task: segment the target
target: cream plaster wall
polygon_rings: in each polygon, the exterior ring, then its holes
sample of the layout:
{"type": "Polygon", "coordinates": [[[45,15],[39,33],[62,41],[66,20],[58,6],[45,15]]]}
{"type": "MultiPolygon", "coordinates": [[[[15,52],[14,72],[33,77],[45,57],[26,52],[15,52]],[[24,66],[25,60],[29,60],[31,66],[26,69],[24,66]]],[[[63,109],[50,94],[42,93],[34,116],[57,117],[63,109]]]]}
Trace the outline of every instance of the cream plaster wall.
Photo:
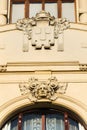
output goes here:
{"type": "Polygon", "coordinates": [[[21,94],[19,88],[19,84],[22,82],[27,82],[29,78],[34,77],[35,77],[42,80],[47,80],[49,77],[54,76],[60,81],[58,82],[66,82],[68,85],[68,87],[65,94],[58,94],[58,99],[52,102],[52,104],[55,104],[63,106],[73,111],[79,115],[87,125],[87,68],[85,71],[81,71],[80,68],[80,64],[84,63],[87,64],[87,57],[86,59],[87,51],[87,26],[85,25],[79,24],[75,24],[71,23],[71,28],[65,31],[64,32],[64,51],[61,52],[57,51],[57,42],[55,45],[51,50],[34,50],[34,46],[33,48],[29,43],[29,52],[24,52],[22,51],[23,43],[23,32],[16,29],[15,24],[13,25],[9,25],[1,27],[0,28],[0,124],[2,125],[8,116],[14,112],[16,110],[25,106],[29,106],[33,103],[25,96],[21,96],[21,94]]]}
{"type": "MultiPolygon", "coordinates": [[[[24,71],[21,75],[21,73],[12,73],[12,72],[8,74],[6,73],[0,75],[0,118],[1,124],[5,121],[7,116],[11,114],[16,110],[20,108],[21,108],[31,105],[32,103],[28,98],[27,96],[21,96],[20,90],[19,88],[19,84],[22,82],[27,82],[29,78],[34,77],[36,77],[41,80],[47,80],[49,77],[54,76],[60,81],[58,82],[64,82],[68,83],[68,87],[65,94],[58,94],[58,99],[52,102],[52,104],[55,104],[60,105],[73,111],[77,114],[83,119],[86,124],[87,122],[87,93],[86,95],[87,89],[87,74],[81,73],[76,74],[76,73],[72,72],[74,73],[60,72],[59,74],[57,71],[55,75],[55,72],[50,72],[50,74],[48,70],[48,73],[44,71],[44,73],[42,72],[35,73],[35,72],[31,74],[30,73],[26,74],[25,73],[24,71]],[[85,79],[83,78],[86,77],[85,79]]],[[[45,100],[44,101],[45,103],[45,100]]]]}
{"type": "MultiPolygon", "coordinates": [[[[33,61],[80,61],[78,62],[83,63],[87,62],[87,57],[86,59],[87,51],[87,31],[82,29],[80,30],[72,28],[71,28],[69,29],[64,31],[64,51],[60,52],[56,51],[58,50],[57,44],[59,43],[55,43],[55,46],[50,50],[45,50],[43,49],[39,51],[35,50],[34,47],[31,46],[31,43],[29,43],[29,52],[23,52],[23,32],[18,30],[14,30],[3,32],[1,30],[0,37],[0,58],[1,56],[0,64],[4,64],[8,62],[12,62],[33,61]],[[79,35],[79,39],[78,37],[79,35]],[[3,58],[2,56],[3,54],[3,58]]],[[[72,25],[70,26],[72,27],[72,25]]]]}
{"type": "MultiPolygon", "coordinates": [[[[68,86],[65,94],[57,94],[58,98],[54,101],[53,100],[52,104],[60,105],[76,113],[84,121],[86,129],[87,129],[87,57],[86,59],[87,53],[87,25],[71,23],[69,29],[65,31],[64,32],[64,51],[58,51],[58,44],[55,39],[55,46],[52,47],[51,50],[35,50],[31,45],[31,41],[29,44],[29,51],[27,52],[23,52],[23,32],[16,29],[16,25],[14,24],[10,25],[0,26],[0,127],[2,126],[9,117],[19,109],[22,109],[23,107],[30,106],[34,104],[29,100],[27,96],[22,96],[19,88],[19,84],[22,82],[28,82],[28,78],[35,77],[42,81],[47,79],[53,76],[57,78],[59,82],[63,83],[67,83],[68,86]]],[[[77,6],[77,21],[85,23],[87,22],[87,10],[86,6],[87,4],[86,0],[76,0],[77,6]]],[[[0,0],[0,25],[5,24],[6,24],[6,17],[9,21],[9,12],[7,15],[7,0],[0,0]]],[[[42,103],[44,102],[46,102],[44,98],[42,102],[42,100],[38,101],[42,103]]],[[[13,17],[14,15],[14,9],[13,11],[13,17]]],[[[16,21],[15,19],[13,22],[16,21]]],[[[55,9],[54,6],[53,9],[55,9]]]]}

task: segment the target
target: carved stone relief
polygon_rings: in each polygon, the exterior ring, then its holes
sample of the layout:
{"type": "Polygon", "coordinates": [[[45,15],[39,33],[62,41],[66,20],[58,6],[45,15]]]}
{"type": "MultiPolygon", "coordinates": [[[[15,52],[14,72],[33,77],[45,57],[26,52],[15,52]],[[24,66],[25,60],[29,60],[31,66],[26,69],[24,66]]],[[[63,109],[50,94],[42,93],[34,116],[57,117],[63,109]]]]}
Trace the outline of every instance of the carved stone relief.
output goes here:
{"type": "Polygon", "coordinates": [[[54,17],[50,15],[51,14],[44,11],[39,11],[41,12],[37,13],[35,17],[31,18],[26,18],[18,20],[16,25],[17,29],[19,29],[23,31],[24,31],[24,40],[23,51],[28,51],[28,44],[30,44],[36,48],[34,49],[41,49],[43,47],[46,49],[51,49],[51,47],[55,45],[55,41],[56,39],[58,43],[59,42],[61,41],[61,43],[62,45],[64,40],[60,41],[62,40],[58,40],[61,36],[62,38],[60,39],[64,39],[63,38],[64,35],[59,35],[62,34],[64,30],[69,28],[70,26],[69,21],[65,19],[61,18],[59,19],[54,17]]]}
{"type": "Polygon", "coordinates": [[[0,68],[0,72],[6,72],[7,70],[7,65],[1,65],[0,68]]]}
{"type": "Polygon", "coordinates": [[[87,71],[87,64],[79,64],[79,70],[83,71],[87,71]]]}
{"type": "Polygon", "coordinates": [[[41,81],[35,78],[33,78],[29,79],[27,83],[20,83],[19,86],[21,94],[22,95],[27,95],[30,100],[34,102],[36,102],[42,99],[47,99],[48,101],[52,101],[57,99],[58,97],[58,93],[63,94],[66,92],[67,87],[67,83],[61,83],[55,78],[57,77],[53,77],[49,78],[49,79],[45,81],[41,81]]]}

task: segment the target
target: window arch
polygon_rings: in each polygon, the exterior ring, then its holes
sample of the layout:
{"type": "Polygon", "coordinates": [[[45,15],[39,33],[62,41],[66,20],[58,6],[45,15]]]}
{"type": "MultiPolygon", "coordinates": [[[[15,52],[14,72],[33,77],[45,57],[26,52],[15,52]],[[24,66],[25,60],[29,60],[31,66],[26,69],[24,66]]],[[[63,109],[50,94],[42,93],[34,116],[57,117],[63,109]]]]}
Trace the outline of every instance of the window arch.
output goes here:
{"type": "MultiPolygon", "coordinates": [[[[21,111],[23,110],[20,111],[22,112],[17,112],[17,114],[12,117],[2,126],[1,130],[86,130],[85,126],[82,125],[84,125],[82,121],[78,119],[81,119],[74,113],[64,108],[60,107],[56,108],[52,107],[46,108],[48,107],[42,108],[42,107],[40,108],[34,108],[21,111]]],[[[44,104],[43,105],[44,107],[44,104]]]]}

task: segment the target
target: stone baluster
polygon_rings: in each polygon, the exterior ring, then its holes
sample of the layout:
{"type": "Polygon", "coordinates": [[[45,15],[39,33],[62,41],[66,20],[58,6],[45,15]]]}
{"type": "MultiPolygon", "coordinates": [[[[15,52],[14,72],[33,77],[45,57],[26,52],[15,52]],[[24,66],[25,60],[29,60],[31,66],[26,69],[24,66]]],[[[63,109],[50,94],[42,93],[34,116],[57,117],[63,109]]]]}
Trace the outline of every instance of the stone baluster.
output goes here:
{"type": "Polygon", "coordinates": [[[6,24],[7,20],[7,0],[0,0],[0,25],[2,25],[6,24]]]}
{"type": "Polygon", "coordinates": [[[87,0],[78,0],[79,6],[79,15],[80,13],[79,18],[79,19],[81,23],[87,23],[87,0]]]}

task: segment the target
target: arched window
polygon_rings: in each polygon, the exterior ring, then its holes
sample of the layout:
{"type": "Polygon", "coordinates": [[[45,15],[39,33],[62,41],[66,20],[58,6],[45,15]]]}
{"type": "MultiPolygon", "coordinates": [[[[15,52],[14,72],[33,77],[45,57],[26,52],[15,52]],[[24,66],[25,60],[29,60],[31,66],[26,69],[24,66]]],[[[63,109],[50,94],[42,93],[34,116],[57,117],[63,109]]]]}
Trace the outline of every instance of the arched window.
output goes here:
{"type": "Polygon", "coordinates": [[[85,130],[85,129],[81,124],[76,118],[72,118],[72,116],[67,112],[57,110],[53,109],[43,108],[45,109],[34,109],[22,112],[12,118],[8,121],[7,122],[2,128],[1,130],[85,130]]]}

